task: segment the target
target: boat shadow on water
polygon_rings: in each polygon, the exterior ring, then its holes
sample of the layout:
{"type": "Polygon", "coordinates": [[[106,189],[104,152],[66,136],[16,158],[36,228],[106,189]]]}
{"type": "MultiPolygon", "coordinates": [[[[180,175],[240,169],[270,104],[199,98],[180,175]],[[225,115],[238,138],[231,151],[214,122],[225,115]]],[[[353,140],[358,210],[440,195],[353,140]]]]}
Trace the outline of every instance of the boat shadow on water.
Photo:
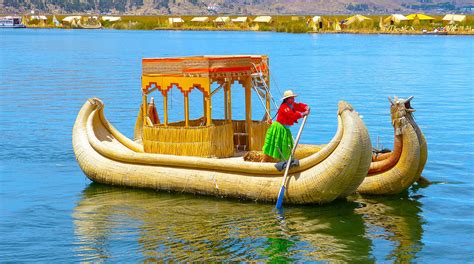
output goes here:
{"type": "Polygon", "coordinates": [[[223,261],[227,260],[240,261],[304,261],[311,260],[335,262],[371,262],[388,260],[398,262],[409,262],[414,260],[422,247],[423,222],[420,216],[421,203],[406,193],[393,197],[353,197],[348,201],[338,200],[330,204],[318,207],[304,206],[289,206],[282,216],[273,210],[273,205],[249,202],[225,201],[217,198],[197,196],[186,194],[166,193],[147,190],[127,189],[92,183],[83,191],[82,198],[74,209],[73,216],[76,240],[76,256],[83,261],[109,261],[130,260],[131,256],[137,261],[223,261]],[[382,251],[385,255],[375,255],[382,251]],[[380,251],[380,245],[385,247],[380,251]],[[389,248],[385,248],[388,242],[389,248]]]}

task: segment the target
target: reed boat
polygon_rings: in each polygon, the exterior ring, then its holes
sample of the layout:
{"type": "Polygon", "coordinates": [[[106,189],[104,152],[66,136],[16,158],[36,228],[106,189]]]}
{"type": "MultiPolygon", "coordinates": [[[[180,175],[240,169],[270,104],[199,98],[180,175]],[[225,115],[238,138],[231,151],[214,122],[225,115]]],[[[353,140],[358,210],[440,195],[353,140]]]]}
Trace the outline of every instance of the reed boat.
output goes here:
{"type": "Polygon", "coordinates": [[[393,150],[389,152],[380,154],[377,153],[373,155],[369,170],[367,176],[357,190],[359,193],[383,195],[388,194],[397,194],[405,190],[412,185],[415,181],[419,180],[427,160],[428,153],[426,140],[421,130],[414,119],[413,112],[416,112],[411,106],[412,96],[407,99],[403,99],[395,97],[393,100],[389,98],[392,123],[394,130],[394,143],[393,150]]]}
{"type": "MultiPolygon", "coordinates": [[[[98,97],[87,100],[79,112],[72,133],[74,151],[79,165],[88,178],[95,182],[112,185],[209,195],[258,201],[275,202],[278,196],[283,174],[277,170],[274,163],[248,162],[243,159],[245,152],[261,150],[269,124],[272,97],[269,88],[268,56],[207,56],[176,58],[143,59],[142,90],[142,100],[135,128],[134,140],[129,139],[112,126],[104,115],[104,104],[98,97]],[[177,122],[168,122],[168,93],[175,86],[184,96],[184,120],[177,122]],[[232,118],[230,90],[234,81],[241,84],[245,93],[245,120],[236,120],[232,118]],[[189,119],[189,93],[191,92],[202,92],[204,117],[193,120],[189,119]],[[211,100],[218,89],[223,89],[225,118],[220,120],[212,118],[211,100]],[[252,90],[258,95],[266,112],[263,120],[252,120],[252,90]],[[163,123],[159,119],[155,106],[148,99],[150,93],[156,91],[163,100],[163,123]],[[220,83],[219,87],[211,91],[212,82],[220,83]],[[258,85],[256,78],[264,81],[258,85]]],[[[371,162],[371,144],[367,129],[356,111],[346,102],[340,102],[337,111],[338,127],[332,140],[323,146],[305,145],[298,147],[296,154],[300,165],[290,169],[284,198],[286,203],[299,204],[326,203],[338,198],[343,198],[355,192],[366,176],[371,162]]]]}

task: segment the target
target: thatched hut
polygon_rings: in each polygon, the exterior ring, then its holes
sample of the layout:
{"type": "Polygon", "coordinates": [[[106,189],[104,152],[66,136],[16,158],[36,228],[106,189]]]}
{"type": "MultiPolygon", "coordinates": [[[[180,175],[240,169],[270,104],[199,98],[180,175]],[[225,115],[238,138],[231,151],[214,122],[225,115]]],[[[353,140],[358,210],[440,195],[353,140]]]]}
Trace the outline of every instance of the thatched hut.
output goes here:
{"type": "Polygon", "coordinates": [[[230,22],[230,17],[226,16],[219,16],[221,17],[217,17],[214,21],[214,23],[218,25],[222,25],[226,23],[230,22]]]}
{"type": "Polygon", "coordinates": [[[72,24],[72,22],[77,20],[77,21],[81,20],[82,17],[80,16],[68,16],[64,18],[63,17],[62,22],[66,22],[67,23],[72,24]]]}
{"type": "Polygon", "coordinates": [[[191,19],[191,22],[200,23],[205,23],[209,22],[209,17],[195,17],[191,19]]]}
{"type": "Polygon", "coordinates": [[[168,24],[171,26],[178,26],[184,24],[184,20],[182,18],[178,17],[171,17],[169,18],[168,19],[168,24]]]}
{"type": "Polygon", "coordinates": [[[393,14],[383,19],[383,24],[388,25],[399,25],[407,22],[409,19],[405,16],[401,14],[393,14]]]}
{"type": "Polygon", "coordinates": [[[113,22],[117,22],[121,20],[121,17],[117,16],[102,16],[101,19],[103,21],[113,22]]]}
{"type": "Polygon", "coordinates": [[[272,23],[273,20],[271,16],[258,16],[252,21],[255,23],[269,24],[272,23]]]}
{"type": "Polygon", "coordinates": [[[324,22],[323,24],[323,18],[320,16],[312,16],[314,17],[310,18],[308,25],[315,31],[323,29],[324,22]]]}
{"type": "Polygon", "coordinates": [[[248,21],[248,17],[239,17],[231,19],[232,22],[235,23],[246,23],[248,21]]]}
{"type": "Polygon", "coordinates": [[[446,14],[443,18],[442,20],[444,24],[451,24],[462,23],[466,21],[466,15],[448,14],[446,14]]]}
{"type": "Polygon", "coordinates": [[[347,25],[349,25],[357,23],[362,23],[368,21],[372,21],[372,19],[358,14],[353,16],[352,16],[346,19],[345,20],[344,24],[347,25]]]}

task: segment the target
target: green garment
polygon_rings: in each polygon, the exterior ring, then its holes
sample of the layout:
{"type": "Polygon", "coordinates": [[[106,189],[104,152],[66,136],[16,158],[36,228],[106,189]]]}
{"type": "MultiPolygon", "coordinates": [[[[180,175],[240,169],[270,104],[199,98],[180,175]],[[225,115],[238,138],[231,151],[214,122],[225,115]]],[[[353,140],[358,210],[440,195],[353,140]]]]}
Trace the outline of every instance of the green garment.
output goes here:
{"type": "Polygon", "coordinates": [[[287,160],[291,153],[294,144],[292,136],[290,129],[275,121],[271,125],[266,134],[265,143],[263,147],[263,153],[276,159],[283,159],[287,160]],[[280,150],[284,157],[281,157],[279,150],[280,150]]]}

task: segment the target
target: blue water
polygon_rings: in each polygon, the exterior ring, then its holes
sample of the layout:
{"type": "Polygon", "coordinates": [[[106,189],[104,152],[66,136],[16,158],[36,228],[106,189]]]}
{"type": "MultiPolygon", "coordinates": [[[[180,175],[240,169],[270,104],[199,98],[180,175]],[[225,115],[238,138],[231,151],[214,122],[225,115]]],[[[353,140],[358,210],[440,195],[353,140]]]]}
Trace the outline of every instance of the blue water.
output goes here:
{"type": "MultiPolygon", "coordinates": [[[[37,30],[1,30],[0,69],[0,206],[0,262],[54,262],[221,261],[225,260],[246,261],[385,262],[458,263],[474,262],[474,180],[473,176],[474,154],[474,38],[467,36],[405,36],[330,34],[325,35],[240,32],[37,30]],[[117,188],[91,183],[77,166],[71,144],[71,130],[80,107],[88,98],[96,96],[105,101],[107,118],[126,135],[131,136],[140,101],[141,58],[204,54],[269,54],[273,91],[292,89],[300,95],[298,99],[311,105],[313,110],[302,138],[303,143],[322,144],[330,140],[336,129],[337,101],[348,100],[362,116],[373,141],[390,148],[393,140],[387,97],[397,95],[403,97],[416,96],[411,105],[417,110],[415,118],[427,138],[429,157],[423,175],[435,183],[426,188],[413,187],[404,194],[390,197],[358,197],[321,206],[286,206],[283,217],[271,211],[274,205],[189,195],[117,188]]],[[[172,101],[172,121],[182,118],[182,101],[176,91],[172,101]]],[[[243,90],[234,89],[234,116],[242,115],[243,90]]],[[[223,113],[216,99],[213,110],[215,118],[223,113]]],[[[260,118],[263,110],[255,110],[255,118],[260,118]]],[[[191,105],[203,103],[196,99],[191,105]]]]}

